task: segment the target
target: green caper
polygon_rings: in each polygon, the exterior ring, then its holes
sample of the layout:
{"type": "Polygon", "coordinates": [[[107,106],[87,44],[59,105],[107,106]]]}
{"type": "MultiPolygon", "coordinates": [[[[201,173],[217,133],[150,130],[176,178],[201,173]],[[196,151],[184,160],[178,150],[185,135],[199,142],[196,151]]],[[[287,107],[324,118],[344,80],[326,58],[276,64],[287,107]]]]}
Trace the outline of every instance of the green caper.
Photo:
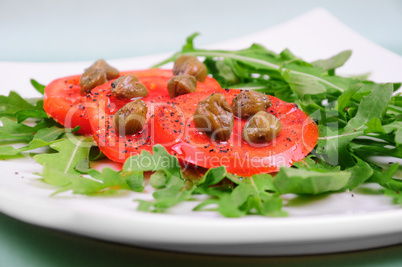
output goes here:
{"type": "Polygon", "coordinates": [[[203,82],[204,82],[207,76],[207,70],[206,66],[202,63],[195,57],[193,56],[192,56],[185,55],[181,56],[175,61],[173,69],[173,73],[174,75],[178,75],[185,74],[194,76],[198,81],[203,82]]]}
{"type": "Polygon", "coordinates": [[[113,123],[116,130],[121,136],[134,134],[142,130],[145,124],[146,120],[146,116],[148,109],[144,101],[136,99],[125,105],[116,112],[113,118],[113,123]]]}
{"type": "Polygon", "coordinates": [[[272,104],[270,100],[267,95],[254,91],[242,91],[233,99],[232,104],[232,108],[235,115],[240,118],[248,118],[260,111],[266,111],[272,104]]]}
{"type": "Polygon", "coordinates": [[[99,59],[92,65],[84,71],[80,78],[81,94],[85,94],[91,91],[95,87],[105,83],[109,79],[113,79],[119,77],[119,71],[113,67],[106,63],[106,61],[102,59],[99,59]]]}
{"type": "Polygon", "coordinates": [[[168,89],[169,95],[172,99],[173,98],[180,95],[191,93],[196,91],[197,81],[195,77],[190,75],[176,75],[168,81],[168,89]]]}
{"type": "Polygon", "coordinates": [[[126,75],[121,77],[114,81],[111,85],[111,91],[113,95],[119,98],[126,99],[130,99],[138,97],[144,97],[148,95],[148,91],[146,87],[140,82],[139,82],[137,77],[134,75],[126,75]]]}
{"type": "Polygon", "coordinates": [[[260,111],[253,116],[252,116],[246,124],[243,131],[243,139],[247,141],[248,143],[253,144],[257,144],[270,142],[277,137],[282,127],[281,123],[276,117],[269,113],[265,111],[260,111]]]}
{"type": "Polygon", "coordinates": [[[230,138],[233,126],[234,118],[232,110],[230,106],[223,95],[216,93],[199,102],[194,114],[193,119],[195,126],[198,130],[203,131],[211,136],[211,138],[215,140],[226,141],[230,138]]]}
{"type": "Polygon", "coordinates": [[[119,71],[115,68],[109,65],[105,60],[101,59],[99,59],[92,65],[87,69],[85,70],[92,69],[101,69],[105,71],[106,75],[108,80],[114,79],[118,77],[119,77],[119,71]]]}
{"type": "Polygon", "coordinates": [[[103,70],[99,69],[89,69],[82,74],[80,78],[81,94],[85,95],[97,86],[104,84],[107,80],[107,78],[106,74],[103,70]]]}

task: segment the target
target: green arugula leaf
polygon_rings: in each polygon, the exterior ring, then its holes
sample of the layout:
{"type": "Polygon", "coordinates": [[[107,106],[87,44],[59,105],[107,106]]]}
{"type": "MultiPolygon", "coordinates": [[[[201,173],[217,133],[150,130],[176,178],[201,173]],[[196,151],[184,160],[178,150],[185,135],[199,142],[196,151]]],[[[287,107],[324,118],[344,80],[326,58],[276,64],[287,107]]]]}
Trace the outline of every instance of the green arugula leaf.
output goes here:
{"type": "Polygon", "coordinates": [[[132,156],[126,160],[123,166],[123,171],[129,172],[133,172],[156,171],[161,170],[165,171],[168,175],[172,175],[181,176],[181,172],[180,165],[177,158],[169,154],[163,146],[159,145],[155,145],[153,148],[153,155],[146,151],[142,151],[140,155],[132,156]]]}
{"type": "Polygon", "coordinates": [[[88,158],[84,158],[75,165],[74,169],[78,172],[82,174],[88,174],[88,173],[90,169],[90,162],[88,158]]]}
{"type": "Polygon", "coordinates": [[[359,108],[355,117],[350,120],[348,124],[345,128],[345,131],[358,130],[365,128],[365,126],[371,119],[376,118],[382,118],[384,114],[391,99],[393,90],[392,84],[379,84],[374,88],[369,95],[362,98],[359,108]]]}
{"type": "MultiPolygon", "coordinates": [[[[163,146],[159,145],[155,145],[153,148],[153,155],[146,151],[142,151],[140,155],[133,156],[127,159],[123,166],[123,172],[135,172],[158,171],[163,171],[166,176],[166,182],[162,185],[158,185],[159,189],[154,192],[152,196],[156,199],[152,203],[146,204],[145,201],[140,201],[139,210],[151,210],[157,212],[162,212],[178,203],[189,199],[195,187],[186,188],[187,185],[181,174],[181,168],[177,158],[169,154],[163,146]]],[[[154,176],[153,180],[157,179],[158,175],[154,176]]]]}
{"type": "Polygon", "coordinates": [[[203,176],[199,182],[197,184],[196,192],[200,194],[206,194],[211,196],[220,197],[225,194],[232,191],[233,188],[227,184],[223,184],[220,186],[215,186],[221,183],[224,179],[228,177],[229,174],[227,172],[225,166],[220,166],[222,167],[213,168],[209,169],[203,176]]]}
{"type": "Polygon", "coordinates": [[[373,133],[378,133],[382,134],[386,132],[385,131],[379,118],[378,117],[374,117],[364,125],[368,127],[364,130],[364,134],[373,133]]]}
{"type": "Polygon", "coordinates": [[[168,180],[166,173],[163,171],[157,171],[151,175],[150,178],[150,185],[155,188],[158,189],[165,188],[168,180]]]}
{"type": "Polygon", "coordinates": [[[366,162],[358,158],[355,158],[357,162],[355,166],[346,169],[347,172],[350,172],[351,175],[347,184],[344,188],[345,189],[353,190],[354,189],[360,185],[368,180],[373,174],[373,170],[370,165],[366,162]]]}
{"type": "Polygon", "coordinates": [[[344,65],[347,60],[349,59],[352,54],[352,50],[346,50],[339,53],[328,59],[324,60],[319,60],[312,62],[312,66],[318,67],[325,71],[333,70],[340,67],[344,65]]]}
{"type": "Polygon", "coordinates": [[[121,172],[122,177],[124,178],[127,184],[129,189],[133,191],[139,192],[143,190],[144,188],[143,184],[144,178],[144,176],[142,172],[135,172],[127,173],[121,172]]]}
{"type": "Polygon", "coordinates": [[[21,111],[17,111],[14,115],[17,119],[18,123],[20,123],[24,121],[29,118],[49,118],[44,110],[19,110],[21,111]]]}
{"type": "Polygon", "coordinates": [[[223,166],[215,168],[213,168],[209,169],[204,175],[201,180],[197,183],[199,189],[206,189],[213,185],[215,185],[219,183],[227,176],[227,172],[225,167],[223,166]]]}
{"type": "MultiPolygon", "coordinates": [[[[20,154],[22,152],[28,151],[48,146],[58,141],[66,133],[66,129],[53,126],[49,128],[40,128],[36,133],[32,133],[37,127],[30,127],[25,129],[28,131],[26,140],[25,138],[20,141],[27,141],[32,138],[28,145],[17,148],[15,148],[12,146],[0,146],[0,155],[6,155],[8,156],[20,154]]],[[[25,128],[23,124],[14,124],[14,126],[18,126],[17,129],[25,128]]],[[[11,138],[15,138],[14,134],[11,138]]],[[[23,135],[18,136],[23,138],[23,135]]],[[[5,117],[3,120],[7,120],[5,117]]],[[[6,122],[7,124],[10,122],[6,122]]],[[[1,131],[0,134],[1,136],[1,131]]]]}
{"type": "MultiPolygon", "coordinates": [[[[211,201],[212,200],[207,200],[198,205],[194,210],[200,210],[204,207],[211,204],[217,205],[216,210],[224,216],[229,217],[240,217],[249,214],[258,214],[266,216],[286,216],[287,214],[281,210],[282,206],[282,200],[277,194],[268,192],[273,189],[272,178],[269,174],[265,174],[261,175],[256,175],[240,180],[236,180],[240,183],[230,192],[220,194],[218,199],[211,201]]],[[[217,173],[223,173],[220,169],[217,173]]]]}
{"type": "Polygon", "coordinates": [[[39,83],[36,80],[32,79],[30,81],[32,85],[37,91],[43,95],[44,95],[44,90],[46,86],[39,83]]]}
{"type": "MultiPolygon", "coordinates": [[[[55,192],[55,194],[71,190],[74,194],[97,195],[104,194],[110,194],[123,189],[129,190],[130,189],[125,178],[122,176],[121,172],[116,171],[110,168],[104,168],[102,172],[92,169],[87,172],[92,178],[76,175],[68,175],[69,183],[61,189],[55,192]]],[[[59,177],[62,174],[58,173],[59,177]]]]}
{"type": "Polygon", "coordinates": [[[56,127],[57,126],[52,126],[48,128],[43,128],[38,130],[33,139],[34,140],[42,140],[46,142],[51,142],[56,140],[60,138],[60,136],[61,136],[67,132],[68,132],[68,129],[56,127]]]}
{"type": "Polygon", "coordinates": [[[317,147],[317,152],[326,156],[329,163],[333,165],[339,165],[343,168],[352,167],[354,162],[353,156],[351,154],[348,149],[350,142],[357,137],[364,135],[370,121],[376,118],[381,119],[386,110],[388,104],[391,98],[392,92],[392,85],[389,84],[375,86],[370,94],[363,97],[356,114],[352,119],[350,119],[345,127],[340,129],[332,129],[326,125],[320,125],[320,136],[317,147]]]}
{"type": "Polygon", "coordinates": [[[190,199],[191,195],[195,188],[194,187],[186,188],[186,182],[180,177],[174,176],[170,176],[164,188],[159,190],[156,190],[153,195],[155,199],[154,206],[155,211],[161,212],[177,204],[186,200],[190,199]]]}
{"type": "Polygon", "coordinates": [[[398,191],[398,192],[402,190],[402,181],[398,179],[393,179],[393,177],[398,170],[399,166],[399,163],[394,163],[384,172],[379,170],[375,170],[373,175],[371,176],[370,181],[377,183],[387,189],[393,190],[394,191],[398,191]]]}
{"type": "Polygon", "coordinates": [[[358,92],[361,88],[362,90],[363,84],[361,83],[357,83],[351,86],[340,95],[336,103],[337,105],[336,109],[337,109],[340,114],[342,114],[344,110],[352,105],[352,98],[356,92],[358,92]]]}
{"type": "Polygon", "coordinates": [[[286,70],[288,71],[284,71],[283,76],[285,80],[289,85],[292,90],[300,97],[298,98],[304,99],[305,95],[311,95],[322,94],[326,92],[327,90],[325,86],[318,80],[313,76],[309,76],[292,73],[291,70],[286,70]]]}
{"type": "Polygon", "coordinates": [[[292,193],[297,194],[310,194],[314,195],[322,193],[334,191],[338,191],[345,187],[348,183],[351,173],[342,171],[333,171],[333,172],[321,170],[314,170],[290,168],[281,168],[277,175],[275,177],[273,184],[280,194],[292,193]]]}
{"type": "Polygon", "coordinates": [[[218,203],[218,207],[217,211],[221,214],[226,217],[241,217],[246,215],[248,210],[247,203],[249,197],[252,192],[250,192],[252,188],[248,186],[237,186],[231,194],[226,194],[221,197],[218,203]]]}
{"type": "Polygon", "coordinates": [[[13,91],[10,91],[8,96],[5,96],[1,95],[0,98],[0,116],[12,116],[17,112],[23,110],[33,110],[37,109],[36,107],[23,98],[17,93],[13,91]]]}
{"type": "MultiPolygon", "coordinates": [[[[49,145],[59,153],[40,154],[33,157],[36,161],[44,166],[42,175],[42,179],[45,183],[62,187],[53,194],[56,194],[71,190],[74,194],[97,195],[110,194],[120,190],[142,191],[143,187],[143,177],[142,173],[134,172],[128,172],[116,171],[109,168],[104,168],[101,172],[90,168],[88,157],[92,142],[92,138],[86,137],[79,137],[76,139],[65,139],[49,145]]],[[[40,135],[44,137],[56,136],[56,133],[49,133],[46,135],[40,135]]]]}
{"type": "Polygon", "coordinates": [[[99,148],[99,147],[94,145],[94,146],[91,147],[89,156],[89,160],[94,161],[106,158],[106,157],[103,153],[99,148]]]}
{"type": "Polygon", "coordinates": [[[2,122],[3,126],[0,127],[0,140],[12,140],[19,141],[28,142],[34,138],[35,133],[36,133],[41,129],[47,127],[47,123],[40,123],[34,126],[26,126],[28,125],[18,123],[10,119],[3,117],[5,118],[0,118],[1,123],[2,122]]]}
{"type": "Polygon", "coordinates": [[[50,147],[59,153],[41,154],[34,156],[34,158],[39,164],[44,165],[42,177],[45,182],[53,185],[64,186],[70,183],[72,178],[76,176],[80,177],[81,173],[77,171],[75,167],[84,159],[88,158],[90,147],[88,143],[92,142],[92,138],[86,137],[81,137],[73,139],[74,143],[69,139],[67,139],[51,144],[50,147]]]}

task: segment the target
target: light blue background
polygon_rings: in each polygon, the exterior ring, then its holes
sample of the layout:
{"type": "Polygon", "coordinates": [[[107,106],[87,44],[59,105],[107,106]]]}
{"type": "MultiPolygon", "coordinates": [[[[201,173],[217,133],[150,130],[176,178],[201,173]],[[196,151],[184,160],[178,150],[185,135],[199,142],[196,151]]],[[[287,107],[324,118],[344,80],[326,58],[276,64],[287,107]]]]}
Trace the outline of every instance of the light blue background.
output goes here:
{"type": "Polygon", "coordinates": [[[350,27],[369,39],[397,53],[402,54],[402,1],[392,0],[368,0],[364,1],[354,0],[321,1],[313,0],[302,1],[288,0],[274,1],[252,0],[236,0],[226,1],[209,0],[197,1],[171,0],[167,1],[157,0],[142,1],[80,0],[60,1],[48,0],[22,1],[0,0],[0,61],[62,61],[93,60],[101,57],[106,59],[138,56],[164,52],[172,52],[179,49],[187,36],[196,31],[203,35],[196,40],[198,45],[208,44],[264,29],[294,17],[317,7],[324,7],[350,27]]]}
{"type": "MultiPolygon", "coordinates": [[[[215,0],[195,1],[174,0],[164,1],[86,1],[82,0],[58,1],[49,0],[23,1],[0,0],[0,61],[63,61],[92,60],[102,57],[106,59],[138,56],[178,50],[184,42],[186,36],[196,31],[203,34],[197,41],[198,45],[209,44],[267,28],[299,15],[316,7],[324,7],[351,28],[380,45],[402,55],[402,1],[392,0],[375,1],[343,0],[320,1],[316,0],[300,1],[293,0],[270,1],[245,0],[219,1],[215,0]]],[[[0,214],[0,266],[188,266],[190,262],[192,266],[264,266],[275,264],[279,266],[297,265],[303,266],[402,266],[402,245],[368,251],[317,256],[278,258],[240,258],[190,255],[155,251],[123,246],[84,238],[30,225],[0,214]]]]}

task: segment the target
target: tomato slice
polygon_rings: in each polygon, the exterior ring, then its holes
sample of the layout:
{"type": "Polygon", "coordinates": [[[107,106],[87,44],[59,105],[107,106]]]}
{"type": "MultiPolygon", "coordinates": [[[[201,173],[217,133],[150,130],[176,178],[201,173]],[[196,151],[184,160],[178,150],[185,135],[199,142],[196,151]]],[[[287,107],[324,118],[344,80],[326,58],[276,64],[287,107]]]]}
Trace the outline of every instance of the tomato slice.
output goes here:
{"type": "Polygon", "coordinates": [[[78,133],[81,134],[90,134],[91,131],[88,119],[85,113],[85,97],[81,95],[79,82],[80,78],[80,75],[76,75],[72,76],[64,77],[53,81],[45,87],[44,99],[44,103],[43,107],[47,114],[61,124],[69,128],[74,128],[79,125],[81,127],[78,133]]]}
{"type": "MultiPolygon", "coordinates": [[[[45,88],[44,101],[44,109],[48,115],[54,118],[58,122],[68,128],[74,128],[79,125],[81,127],[78,133],[81,134],[91,134],[92,132],[88,117],[86,113],[86,96],[81,95],[79,82],[81,75],[75,75],[73,76],[64,77],[53,81],[45,88]]],[[[128,71],[120,72],[120,76],[128,74],[133,74],[139,77],[153,77],[167,82],[173,75],[171,70],[153,69],[146,69],[148,70],[128,71]]],[[[219,84],[212,78],[206,78],[208,79],[204,82],[205,86],[210,86],[214,88],[220,88],[219,84]]]]}
{"type": "MultiPolygon", "coordinates": [[[[177,97],[168,105],[160,107],[156,110],[154,123],[155,141],[166,147],[169,152],[186,162],[207,168],[226,166],[228,172],[243,176],[249,176],[260,173],[278,172],[281,166],[290,166],[295,162],[303,159],[315,146],[318,138],[318,128],[314,121],[292,103],[288,103],[269,95],[272,105],[267,111],[279,119],[282,124],[282,128],[277,138],[267,144],[250,144],[243,140],[242,133],[247,120],[235,118],[233,131],[229,140],[225,142],[213,142],[210,137],[196,129],[192,120],[193,115],[199,101],[209,96],[212,92],[208,92],[198,92],[177,97]]],[[[218,89],[213,93],[221,93],[226,99],[230,105],[233,98],[241,91],[234,89],[218,89]]]]}
{"type": "MultiPolygon", "coordinates": [[[[123,74],[133,74],[137,76],[140,82],[142,82],[148,90],[149,95],[141,99],[146,103],[148,108],[147,117],[147,121],[142,130],[136,134],[125,136],[121,136],[117,134],[113,125],[113,116],[117,111],[131,100],[124,100],[114,97],[111,93],[111,81],[95,88],[87,95],[86,99],[85,110],[90,122],[90,125],[94,138],[102,152],[110,159],[117,162],[124,162],[126,158],[132,155],[139,154],[142,150],[151,151],[154,144],[155,135],[159,134],[154,131],[152,126],[155,118],[153,114],[159,106],[169,104],[172,102],[167,89],[167,83],[173,76],[172,70],[159,70],[151,69],[145,71],[138,75],[139,71],[125,72],[123,74]]],[[[202,83],[198,82],[196,91],[212,91],[220,88],[220,85],[213,78],[208,78],[202,83]]]]}

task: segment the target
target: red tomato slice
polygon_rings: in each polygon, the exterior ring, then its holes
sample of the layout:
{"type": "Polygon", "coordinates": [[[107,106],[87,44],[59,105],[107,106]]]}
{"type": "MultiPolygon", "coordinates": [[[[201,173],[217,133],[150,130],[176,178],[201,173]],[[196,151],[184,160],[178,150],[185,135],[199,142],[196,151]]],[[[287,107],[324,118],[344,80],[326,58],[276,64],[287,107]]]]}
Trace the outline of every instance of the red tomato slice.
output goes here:
{"type": "MultiPolygon", "coordinates": [[[[318,137],[318,128],[314,121],[298,108],[295,104],[284,102],[277,98],[269,96],[273,105],[267,110],[281,121],[282,128],[277,138],[267,144],[250,144],[243,140],[242,134],[246,120],[235,117],[233,131],[229,140],[225,142],[213,142],[210,137],[196,129],[192,120],[193,115],[199,101],[209,96],[213,92],[198,92],[177,97],[168,105],[156,109],[154,126],[155,136],[155,143],[159,143],[165,146],[169,152],[183,161],[203,167],[208,168],[218,167],[224,165],[228,172],[244,176],[249,176],[260,173],[278,172],[281,166],[290,166],[295,162],[301,160],[315,147],[318,137]]],[[[219,89],[214,92],[223,94],[230,105],[233,98],[241,91],[233,89],[219,89]]]]}
{"type": "MultiPolygon", "coordinates": [[[[151,151],[154,144],[154,136],[160,134],[153,131],[152,127],[154,118],[154,113],[157,108],[162,105],[170,104],[172,100],[169,96],[167,88],[167,83],[173,76],[172,71],[158,70],[150,69],[150,75],[137,75],[137,71],[123,73],[125,74],[135,74],[148,90],[149,96],[142,98],[148,108],[147,121],[142,130],[138,133],[126,136],[119,136],[115,131],[113,124],[113,116],[116,111],[132,100],[123,100],[115,98],[111,93],[111,81],[95,88],[86,96],[86,110],[94,138],[102,152],[110,159],[117,162],[124,162],[126,158],[132,155],[139,154],[142,150],[151,151]]],[[[196,91],[212,91],[220,88],[220,86],[213,78],[207,78],[205,82],[197,84],[196,91]]]]}
{"type": "Polygon", "coordinates": [[[80,94],[80,87],[79,83],[80,75],[71,76],[62,78],[53,81],[46,86],[44,96],[44,103],[43,107],[45,111],[49,116],[54,118],[58,122],[68,128],[74,128],[79,125],[81,127],[78,133],[83,134],[90,134],[91,132],[89,122],[85,112],[85,97],[80,94]]]}
{"type": "MultiPolygon", "coordinates": [[[[85,111],[86,109],[86,96],[81,95],[79,81],[81,74],[67,77],[60,78],[51,82],[45,89],[44,100],[44,109],[48,115],[54,118],[58,122],[68,128],[74,128],[79,125],[81,127],[78,133],[81,134],[90,134],[92,133],[89,121],[85,111]]],[[[147,69],[149,70],[129,71],[121,72],[120,76],[128,74],[133,74],[139,77],[159,77],[155,79],[169,80],[173,75],[171,70],[153,69],[147,69]]],[[[210,86],[214,88],[220,88],[219,84],[214,79],[209,78],[203,83],[207,86],[210,86]]]]}

